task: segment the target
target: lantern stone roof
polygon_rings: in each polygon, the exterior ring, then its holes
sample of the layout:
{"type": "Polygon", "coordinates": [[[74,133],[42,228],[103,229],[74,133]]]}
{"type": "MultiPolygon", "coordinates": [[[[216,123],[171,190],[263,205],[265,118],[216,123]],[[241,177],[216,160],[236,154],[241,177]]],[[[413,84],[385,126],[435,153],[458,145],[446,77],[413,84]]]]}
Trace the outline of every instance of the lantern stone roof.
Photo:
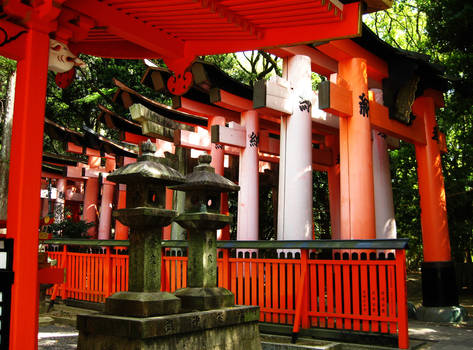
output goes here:
{"type": "Polygon", "coordinates": [[[175,190],[188,191],[200,190],[205,191],[230,192],[237,191],[241,188],[240,187],[228,179],[220,175],[215,173],[215,169],[210,165],[211,159],[210,155],[207,154],[199,156],[199,164],[194,167],[194,171],[186,176],[185,183],[170,187],[175,190]]]}
{"type": "Polygon", "coordinates": [[[107,176],[107,180],[117,183],[128,184],[134,184],[145,181],[148,183],[164,183],[167,185],[173,185],[182,183],[185,179],[183,175],[168,165],[166,159],[157,157],[153,155],[156,150],[156,146],[149,140],[141,144],[142,155],[138,157],[137,162],[129,164],[114,171],[114,172],[107,176]]]}

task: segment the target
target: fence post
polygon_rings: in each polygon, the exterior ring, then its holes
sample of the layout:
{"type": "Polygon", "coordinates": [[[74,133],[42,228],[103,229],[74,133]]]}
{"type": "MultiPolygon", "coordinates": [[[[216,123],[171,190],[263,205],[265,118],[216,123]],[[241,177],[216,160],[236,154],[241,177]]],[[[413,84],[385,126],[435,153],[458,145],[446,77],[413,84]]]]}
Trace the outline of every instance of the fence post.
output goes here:
{"type": "Polygon", "coordinates": [[[292,343],[296,342],[300,328],[300,324],[302,320],[302,328],[308,328],[308,317],[307,310],[308,302],[307,298],[308,296],[307,290],[308,286],[307,281],[307,260],[308,249],[301,249],[301,257],[300,261],[301,265],[301,279],[297,290],[296,299],[296,307],[294,321],[292,339],[292,343]]]}
{"type": "Polygon", "coordinates": [[[223,287],[229,290],[230,288],[230,272],[229,253],[230,248],[225,248],[227,249],[222,249],[223,255],[222,267],[223,281],[223,287]]]}
{"type": "Polygon", "coordinates": [[[308,316],[309,310],[309,288],[308,265],[308,261],[309,249],[301,249],[301,263],[304,267],[305,275],[303,289],[303,295],[301,321],[301,327],[305,329],[310,328],[309,315],[308,316]]]}
{"type": "Polygon", "coordinates": [[[405,250],[398,249],[400,250],[396,250],[396,287],[397,291],[398,321],[398,345],[400,349],[408,349],[409,347],[408,325],[407,304],[406,267],[406,261],[405,250]]]}
{"type": "Polygon", "coordinates": [[[65,268],[64,272],[65,274],[65,280],[61,287],[61,299],[64,301],[66,298],[66,286],[68,283],[67,274],[69,270],[69,261],[68,256],[67,245],[64,245],[63,248],[63,255],[62,268],[65,268]]]}
{"type": "Polygon", "coordinates": [[[103,283],[104,287],[104,299],[108,297],[112,294],[112,267],[111,258],[110,247],[106,246],[108,247],[105,247],[106,255],[105,253],[104,268],[104,279],[103,283]]]}

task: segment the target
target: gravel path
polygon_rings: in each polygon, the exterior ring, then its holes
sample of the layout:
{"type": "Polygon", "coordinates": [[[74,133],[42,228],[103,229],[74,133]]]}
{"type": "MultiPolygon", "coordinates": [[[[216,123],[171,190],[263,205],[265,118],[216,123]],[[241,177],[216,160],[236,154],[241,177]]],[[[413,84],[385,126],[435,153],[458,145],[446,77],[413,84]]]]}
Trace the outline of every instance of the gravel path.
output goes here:
{"type": "Polygon", "coordinates": [[[39,326],[38,343],[38,350],[58,350],[73,349],[77,349],[77,339],[78,333],[76,329],[70,326],[60,325],[50,325],[46,326],[39,326]]]}

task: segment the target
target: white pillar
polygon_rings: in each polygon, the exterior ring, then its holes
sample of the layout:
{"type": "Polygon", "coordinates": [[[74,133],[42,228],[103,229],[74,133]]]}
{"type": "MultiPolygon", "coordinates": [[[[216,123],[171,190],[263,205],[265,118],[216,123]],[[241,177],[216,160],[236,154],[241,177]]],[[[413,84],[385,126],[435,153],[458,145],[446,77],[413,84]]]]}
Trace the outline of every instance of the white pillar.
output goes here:
{"type": "Polygon", "coordinates": [[[56,188],[57,190],[55,206],[54,218],[57,223],[64,221],[65,199],[66,183],[66,179],[62,178],[57,180],[56,188]]]}
{"type": "Polygon", "coordinates": [[[258,149],[258,139],[259,127],[258,114],[254,109],[241,113],[241,125],[246,128],[246,147],[240,150],[239,182],[240,188],[238,196],[237,240],[258,240],[259,220],[259,171],[258,166],[259,162],[258,149]]]}
{"type": "Polygon", "coordinates": [[[311,74],[311,66],[310,57],[298,55],[284,60],[283,76],[290,82],[293,89],[293,114],[287,118],[282,117],[281,122],[279,194],[278,223],[278,240],[312,240],[312,200],[312,124],[310,112],[310,107],[306,102],[311,100],[312,93],[311,74]]]}
{"type": "MultiPolygon", "coordinates": [[[[392,187],[388,150],[387,149],[386,136],[373,129],[373,172],[374,184],[375,206],[376,230],[376,239],[394,239],[397,237],[396,226],[394,211],[392,187]]],[[[383,104],[383,99],[382,90],[372,89],[377,103],[383,104]]]]}

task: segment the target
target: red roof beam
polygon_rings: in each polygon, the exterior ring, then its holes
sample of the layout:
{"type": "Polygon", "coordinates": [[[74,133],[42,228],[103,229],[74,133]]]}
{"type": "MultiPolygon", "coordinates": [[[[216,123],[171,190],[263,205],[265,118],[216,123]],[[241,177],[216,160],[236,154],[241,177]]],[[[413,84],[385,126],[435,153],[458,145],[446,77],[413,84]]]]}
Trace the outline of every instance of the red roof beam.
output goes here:
{"type": "Polygon", "coordinates": [[[185,97],[178,97],[173,99],[173,108],[178,110],[192,114],[196,114],[204,117],[221,116],[226,118],[226,121],[240,122],[240,114],[234,111],[218,107],[212,105],[208,105],[197,101],[194,101],[185,97]]]}
{"type": "Polygon", "coordinates": [[[285,28],[276,28],[266,32],[263,39],[250,41],[246,40],[237,40],[233,41],[225,40],[213,40],[211,45],[205,40],[190,41],[186,45],[190,52],[195,52],[199,55],[205,53],[206,55],[215,54],[220,54],[225,52],[249,50],[253,49],[257,47],[264,48],[293,44],[296,37],[298,43],[313,43],[319,41],[325,41],[334,38],[354,36],[361,34],[361,20],[359,3],[344,4],[343,17],[334,22],[322,24],[318,23],[292,27],[290,31],[285,28]],[[327,39],[327,33],[331,36],[327,39]]]}
{"type": "Polygon", "coordinates": [[[242,30],[247,31],[254,35],[259,39],[262,39],[263,34],[258,28],[244,17],[237,14],[221,5],[218,1],[214,0],[192,0],[197,3],[202,7],[209,10],[210,12],[218,14],[224,18],[226,18],[228,22],[236,25],[242,29],[242,30]]]}
{"type": "Polygon", "coordinates": [[[126,15],[106,4],[92,0],[80,0],[82,1],[68,2],[67,6],[72,9],[85,14],[90,17],[96,19],[98,25],[104,26],[108,27],[108,31],[118,36],[135,43],[149,50],[170,58],[184,57],[184,43],[171,36],[164,32],[157,30],[142,22],[126,15]]]}
{"type": "Polygon", "coordinates": [[[368,68],[367,66],[368,77],[372,78],[378,81],[381,81],[389,76],[388,67],[387,63],[383,60],[357,44],[351,40],[346,39],[342,40],[337,40],[316,47],[317,50],[338,61],[356,57],[365,59],[367,62],[368,68]]]}
{"type": "Polygon", "coordinates": [[[253,109],[253,101],[246,99],[230,93],[224,90],[216,88],[212,88],[210,91],[210,102],[224,108],[235,111],[240,112],[248,111],[253,109]]]}

